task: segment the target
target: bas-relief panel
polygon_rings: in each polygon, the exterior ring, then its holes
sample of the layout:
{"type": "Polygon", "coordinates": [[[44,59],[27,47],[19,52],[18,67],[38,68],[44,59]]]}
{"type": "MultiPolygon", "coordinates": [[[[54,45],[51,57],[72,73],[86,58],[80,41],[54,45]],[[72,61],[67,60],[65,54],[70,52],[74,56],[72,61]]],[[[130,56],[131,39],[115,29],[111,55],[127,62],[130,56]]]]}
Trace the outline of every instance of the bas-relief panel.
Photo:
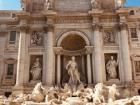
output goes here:
{"type": "Polygon", "coordinates": [[[114,30],[112,29],[104,29],[103,32],[103,44],[106,46],[116,45],[117,37],[117,36],[114,30]]]}
{"type": "Polygon", "coordinates": [[[44,32],[38,31],[34,31],[31,33],[30,40],[31,46],[42,46],[43,44],[43,38],[44,32]]]}

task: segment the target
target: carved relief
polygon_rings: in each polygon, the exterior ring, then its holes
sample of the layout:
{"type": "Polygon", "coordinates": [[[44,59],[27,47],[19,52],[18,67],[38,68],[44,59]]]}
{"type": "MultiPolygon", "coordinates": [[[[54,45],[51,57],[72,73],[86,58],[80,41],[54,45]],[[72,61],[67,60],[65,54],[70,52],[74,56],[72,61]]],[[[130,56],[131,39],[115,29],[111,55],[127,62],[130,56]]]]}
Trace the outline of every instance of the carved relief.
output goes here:
{"type": "Polygon", "coordinates": [[[106,74],[107,80],[114,80],[119,79],[119,75],[118,66],[118,61],[117,54],[105,54],[105,64],[106,74]]]}
{"type": "Polygon", "coordinates": [[[111,30],[105,30],[103,34],[103,38],[104,44],[116,43],[115,42],[115,35],[113,31],[111,30]]]}
{"type": "Polygon", "coordinates": [[[30,68],[30,82],[32,83],[36,83],[41,81],[42,71],[42,70],[43,56],[39,55],[33,55],[35,56],[31,56],[31,58],[30,65],[31,63],[30,68]]]}
{"type": "Polygon", "coordinates": [[[43,32],[41,32],[33,31],[31,35],[31,45],[36,46],[42,46],[43,44],[43,32]]]}

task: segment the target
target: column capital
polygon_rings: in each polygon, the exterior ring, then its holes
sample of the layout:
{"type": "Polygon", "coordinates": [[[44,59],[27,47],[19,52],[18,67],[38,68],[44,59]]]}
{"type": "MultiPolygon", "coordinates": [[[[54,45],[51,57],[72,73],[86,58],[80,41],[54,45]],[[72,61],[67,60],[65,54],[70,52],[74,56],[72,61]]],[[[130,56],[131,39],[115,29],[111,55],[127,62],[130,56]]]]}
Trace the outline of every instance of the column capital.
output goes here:
{"type": "Polygon", "coordinates": [[[85,46],[85,53],[88,54],[92,54],[93,50],[93,46],[85,46]]]}
{"type": "Polygon", "coordinates": [[[44,30],[48,32],[49,31],[53,31],[54,29],[54,25],[52,24],[47,24],[44,26],[44,30]]]}
{"type": "Polygon", "coordinates": [[[121,23],[120,21],[119,26],[121,30],[125,30],[128,26],[126,23],[122,22],[121,23]]]}
{"type": "Polygon", "coordinates": [[[27,25],[19,25],[19,29],[23,31],[29,30],[30,27],[27,25]]]}
{"type": "Polygon", "coordinates": [[[54,50],[55,54],[60,55],[62,54],[63,48],[61,47],[54,47],[54,50]]]}
{"type": "Polygon", "coordinates": [[[98,30],[102,28],[101,24],[97,23],[93,23],[92,26],[93,31],[94,30],[98,30]]]}
{"type": "Polygon", "coordinates": [[[19,30],[28,30],[29,28],[29,27],[28,23],[26,19],[21,19],[18,27],[21,29],[19,30]]]}

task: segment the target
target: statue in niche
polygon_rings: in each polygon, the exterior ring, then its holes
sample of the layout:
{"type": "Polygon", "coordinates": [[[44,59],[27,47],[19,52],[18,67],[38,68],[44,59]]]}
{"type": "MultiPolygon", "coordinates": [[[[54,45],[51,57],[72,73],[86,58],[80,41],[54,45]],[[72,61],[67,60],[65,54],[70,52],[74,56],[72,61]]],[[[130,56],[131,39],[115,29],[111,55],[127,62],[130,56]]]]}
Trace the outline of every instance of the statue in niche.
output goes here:
{"type": "Polygon", "coordinates": [[[42,36],[43,38],[43,33],[41,32],[34,31],[32,34],[31,39],[31,43],[32,45],[36,45],[37,46],[42,45],[42,40],[43,40],[42,36]]]}
{"type": "Polygon", "coordinates": [[[41,72],[42,68],[40,63],[40,59],[38,58],[36,58],[34,64],[33,62],[33,66],[31,68],[30,72],[32,76],[32,81],[36,81],[41,79],[41,72]]]}
{"type": "Polygon", "coordinates": [[[50,1],[51,0],[46,0],[45,5],[45,10],[51,10],[52,9],[52,5],[50,1]]]}
{"type": "Polygon", "coordinates": [[[112,55],[109,61],[108,61],[106,65],[106,69],[108,74],[108,79],[117,79],[117,69],[116,69],[118,65],[118,61],[117,63],[115,59],[114,61],[114,57],[112,55]]]}
{"type": "Polygon", "coordinates": [[[106,33],[105,31],[104,38],[104,42],[107,43],[114,43],[115,42],[115,38],[114,37],[113,32],[111,32],[107,31],[106,33]]]}
{"type": "Polygon", "coordinates": [[[68,75],[70,76],[69,82],[70,84],[74,84],[81,83],[80,78],[80,73],[78,71],[78,66],[75,60],[75,57],[73,56],[66,66],[66,70],[68,71],[68,75]]]}
{"type": "Polygon", "coordinates": [[[92,9],[100,9],[101,8],[101,4],[100,3],[98,0],[91,0],[92,9]]]}

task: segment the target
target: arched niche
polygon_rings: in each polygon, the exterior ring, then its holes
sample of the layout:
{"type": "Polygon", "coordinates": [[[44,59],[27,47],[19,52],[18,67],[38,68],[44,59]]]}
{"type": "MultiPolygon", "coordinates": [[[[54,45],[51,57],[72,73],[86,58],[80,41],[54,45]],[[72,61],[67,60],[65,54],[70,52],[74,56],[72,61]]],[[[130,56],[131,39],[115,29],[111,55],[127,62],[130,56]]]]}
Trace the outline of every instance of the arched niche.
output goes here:
{"type": "MultiPolygon", "coordinates": [[[[67,72],[66,68],[65,68],[69,60],[71,60],[71,57],[74,56],[75,56],[76,59],[75,59],[78,66],[78,70],[80,74],[80,78],[82,82],[87,83],[88,80],[87,77],[88,79],[87,70],[88,72],[87,68],[88,68],[87,64],[87,60],[90,61],[89,65],[91,62],[90,58],[91,57],[87,58],[87,55],[90,56],[91,52],[89,55],[89,53],[87,54],[87,47],[90,47],[90,43],[88,38],[83,32],[77,31],[69,31],[64,33],[59,37],[59,39],[57,41],[57,46],[55,47],[56,59],[57,73],[56,71],[57,75],[56,73],[57,80],[57,84],[60,84],[67,83],[69,79],[69,76],[67,72]]],[[[90,74],[91,76],[91,73],[90,74]]]]}
{"type": "Polygon", "coordinates": [[[81,37],[81,41],[83,39],[85,42],[86,46],[89,46],[90,44],[89,40],[86,35],[82,32],[78,31],[69,31],[64,33],[59,37],[59,38],[57,42],[57,47],[60,47],[62,43],[63,40],[67,37],[71,35],[73,36],[77,36],[78,37],[76,38],[81,37]]]}

